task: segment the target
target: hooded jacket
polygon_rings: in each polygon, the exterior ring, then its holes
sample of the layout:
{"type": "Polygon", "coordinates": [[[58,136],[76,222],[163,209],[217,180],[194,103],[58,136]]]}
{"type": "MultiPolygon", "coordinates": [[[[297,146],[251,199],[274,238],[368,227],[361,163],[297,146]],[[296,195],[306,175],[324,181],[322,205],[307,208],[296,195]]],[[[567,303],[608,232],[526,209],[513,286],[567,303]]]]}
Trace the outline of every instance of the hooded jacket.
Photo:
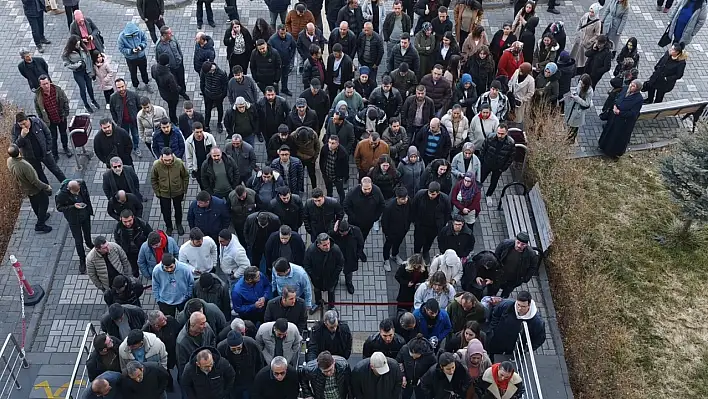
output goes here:
{"type": "MultiPolygon", "coordinates": [[[[167,352],[164,343],[152,333],[148,332],[143,332],[143,337],[144,361],[157,363],[164,368],[167,369],[167,352]]],[[[132,351],[128,345],[126,338],[120,345],[119,349],[121,370],[125,370],[128,363],[133,360],[136,360],[132,351]]],[[[144,322],[136,329],[141,329],[144,322]]]]}
{"type": "Polygon", "coordinates": [[[441,187],[441,192],[448,194],[452,191],[452,180],[450,164],[446,159],[440,158],[432,161],[421,175],[419,187],[423,188],[427,188],[430,183],[434,181],[438,182],[441,187]],[[438,175],[438,168],[441,166],[446,166],[447,168],[446,172],[441,176],[438,175]]]}
{"type": "Polygon", "coordinates": [[[450,136],[452,148],[456,148],[459,150],[466,141],[467,143],[469,132],[469,122],[466,116],[463,114],[461,115],[456,134],[453,128],[453,123],[452,110],[448,110],[446,114],[441,118],[441,123],[447,130],[450,136]]]}
{"type": "Polygon", "coordinates": [[[265,97],[261,97],[257,102],[257,106],[259,125],[259,131],[268,137],[277,132],[280,125],[286,123],[290,109],[284,97],[276,96],[272,103],[268,101],[265,97]]]}
{"type": "MultiPolygon", "coordinates": [[[[270,193],[271,200],[268,202],[262,200],[259,194],[264,183],[262,170],[260,170],[246,182],[247,188],[252,189],[255,194],[256,208],[262,211],[270,211],[270,202],[278,197],[277,190],[281,187],[285,186],[284,180],[278,171],[273,171],[273,175],[270,193]]],[[[234,215],[232,213],[232,220],[234,215]]]]}
{"type": "Polygon", "coordinates": [[[419,308],[415,309],[413,312],[420,330],[420,333],[427,339],[434,337],[436,337],[439,343],[450,334],[452,330],[451,322],[446,311],[442,306],[435,320],[430,328],[427,321],[427,315],[425,312],[425,304],[419,308]]]}
{"type": "Polygon", "coordinates": [[[432,366],[420,380],[420,388],[424,393],[426,398],[433,399],[452,399],[465,396],[468,390],[472,384],[472,380],[466,371],[462,363],[458,361],[455,361],[456,368],[450,380],[440,366],[436,365],[432,366]]]}
{"type": "Polygon", "coordinates": [[[511,48],[504,51],[499,61],[498,70],[498,76],[501,75],[510,78],[513,74],[525,61],[524,57],[523,52],[519,54],[518,59],[514,56],[511,48]]]}
{"type": "Polygon", "coordinates": [[[343,269],[344,275],[358,271],[358,261],[360,260],[365,261],[367,258],[364,252],[364,238],[358,226],[350,225],[348,232],[348,234],[344,235],[337,231],[331,230],[329,234],[335,244],[337,244],[342,252],[345,263],[343,269]]]}
{"type": "MultiPolygon", "coordinates": [[[[144,110],[139,106],[137,98],[136,101],[135,99],[138,110],[136,114],[136,118],[140,139],[144,142],[151,143],[153,132],[159,128],[161,118],[169,118],[168,112],[162,107],[151,103],[148,111],[144,110]]],[[[179,127],[183,135],[191,134],[191,131],[182,131],[183,124],[179,122],[179,127]]],[[[199,113],[195,111],[195,120],[198,120],[196,116],[199,113]]],[[[113,81],[111,79],[111,87],[114,85],[113,81]]],[[[111,104],[111,111],[113,108],[113,104],[111,104]]],[[[127,98],[130,102],[131,97],[127,98]]],[[[122,109],[119,115],[122,115],[122,109]]],[[[122,107],[122,99],[120,102],[122,107]]],[[[182,115],[186,118],[186,114],[182,115]]],[[[114,115],[114,122],[116,120],[114,115]]],[[[129,90],[128,93],[132,93],[129,90]]]]}
{"type": "Polygon", "coordinates": [[[394,237],[399,238],[403,237],[408,233],[412,219],[411,209],[412,205],[412,200],[410,197],[405,204],[399,205],[395,197],[386,201],[381,218],[381,228],[385,236],[393,238],[394,237]]]}
{"type": "Polygon", "coordinates": [[[126,24],[123,30],[119,35],[117,42],[118,48],[121,53],[128,60],[135,60],[145,58],[145,50],[147,46],[147,36],[133,21],[126,23],[126,24]],[[138,52],[132,50],[136,48],[140,48],[138,52]]]}
{"type": "MultiPolygon", "coordinates": [[[[536,88],[535,95],[538,101],[547,103],[554,106],[559,98],[559,83],[558,81],[560,76],[557,72],[548,77],[545,76],[545,72],[541,72],[536,78],[535,83],[536,88]]],[[[607,55],[611,57],[611,53],[607,55]]]]}
{"type": "Polygon", "coordinates": [[[128,278],[130,279],[126,279],[126,285],[122,293],[118,293],[116,289],[112,287],[108,290],[104,292],[103,298],[106,305],[110,307],[114,302],[123,305],[131,305],[141,307],[140,298],[144,292],[144,288],[141,282],[137,279],[128,278]]]}
{"type": "Polygon", "coordinates": [[[194,69],[197,74],[200,74],[203,66],[204,62],[209,61],[215,61],[216,56],[214,48],[214,43],[213,39],[209,35],[205,35],[206,42],[203,46],[196,42],[194,46],[193,65],[194,69]]]}
{"type": "Polygon", "coordinates": [[[409,197],[413,197],[421,187],[420,184],[421,177],[425,169],[425,165],[416,147],[412,145],[408,148],[406,157],[402,159],[398,165],[398,169],[401,173],[401,183],[407,190],[409,197]],[[410,162],[409,157],[412,153],[418,155],[418,160],[414,163],[410,162]]]}
{"type": "Polygon", "coordinates": [[[487,57],[483,59],[479,57],[480,49],[468,59],[466,66],[476,86],[477,93],[483,93],[488,91],[492,82],[496,76],[496,63],[491,53],[487,55],[487,57]]]}
{"type": "Polygon", "coordinates": [[[266,303],[272,298],[272,290],[270,282],[264,273],[259,272],[260,278],[258,282],[253,285],[247,283],[245,278],[239,279],[233,286],[231,293],[231,301],[234,311],[242,318],[247,319],[255,317],[265,312],[265,306],[261,308],[257,308],[255,304],[260,298],[264,298],[266,303]]]}
{"type": "MultiPolygon", "coordinates": [[[[271,85],[280,82],[283,62],[280,53],[273,49],[272,45],[268,44],[265,55],[261,54],[258,49],[254,49],[251,54],[250,61],[251,75],[256,82],[265,85],[271,85]]],[[[294,42],[293,44],[293,52],[294,50],[294,42]]]]}
{"type": "Polygon", "coordinates": [[[489,353],[495,354],[510,353],[514,351],[519,332],[523,329],[522,323],[526,322],[529,330],[529,334],[532,346],[531,350],[535,350],[543,344],[546,338],[545,323],[538,311],[535,301],[531,301],[530,308],[526,315],[521,316],[517,314],[516,306],[514,300],[505,300],[495,306],[492,312],[490,327],[487,336],[487,340],[486,347],[489,353]]]}
{"type": "Polygon", "coordinates": [[[572,79],[576,74],[577,67],[575,61],[571,57],[565,60],[561,57],[557,62],[559,78],[558,80],[559,86],[559,97],[563,97],[566,93],[570,92],[572,79]]]}
{"type": "Polygon", "coordinates": [[[432,200],[429,198],[427,188],[421,188],[415,195],[413,199],[412,210],[411,209],[416,228],[435,228],[438,232],[447,222],[451,216],[451,210],[449,196],[445,193],[441,192],[439,196],[432,200]],[[434,213],[428,214],[429,207],[426,203],[429,201],[435,202],[434,207],[434,213]]]}
{"type": "Polygon", "coordinates": [[[195,349],[190,358],[188,364],[184,367],[184,371],[179,384],[184,388],[187,393],[187,397],[191,398],[220,399],[229,397],[231,390],[233,386],[236,373],[227,360],[221,357],[214,344],[210,346],[208,345],[195,349]],[[208,350],[212,353],[213,367],[208,373],[198,370],[196,364],[197,354],[203,350],[208,350]]]}
{"type": "MultiPolygon", "coordinates": [[[[441,271],[445,274],[447,281],[452,282],[459,283],[461,280],[463,272],[462,265],[460,261],[460,258],[456,253],[454,249],[441,249],[444,253],[436,256],[431,262],[429,272],[432,276],[436,271],[441,271]]],[[[464,225],[463,230],[467,227],[464,225]]]]}
{"type": "Polygon", "coordinates": [[[369,97],[369,104],[373,105],[384,111],[385,115],[389,118],[400,115],[401,109],[403,102],[400,92],[395,88],[391,87],[387,98],[381,86],[374,89],[369,97]]]}
{"type": "Polygon", "coordinates": [[[598,82],[604,74],[611,69],[613,45],[611,41],[607,41],[607,44],[600,49],[595,49],[594,47],[584,53],[586,54],[587,60],[585,68],[586,72],[592,77],[594,82],[598,82]]]}
{"type": "Polygon", "coordinates": [[[403,366],[403,374],[407,381],[407,385],[415,387],[423,375],[432,367],[436,366],[436,356],[432,346],[427,339],[423,339],[423,349],[420,358],[414,359],[411,355],[409,349],[409,342],[399,350],[396,360],[399,364],[403,366]]]}
{"type": "MultiPolygon", "coordinates": [[[[159,263],[156,258],[155,250],[146,243],[145,241],[141,246],[138,256],[138,263],[141,275],[148,279],[152,277],[152,272],[155,266],[159,263]]],[[[161,243],[164,253],[170,253],[177,259],[179,255],[179,247],[176,242],[172,237],[168,237],[164,232],[158,230],[162,240],[161,243]]]]}
{"type": "Polygon", "coordinates": [[[688,53],[684,49],[674,60],[667,50],[654,67],[654,71],[649,80],[649,84],[654,88],[665,92],[669,92],[673,90],[677,80],[683,78],[686,65],[686,61],[688,57],[688,53]]]}
{"type": "Polygon", "coordinates": [[[537,27],[539,22],[539,18],[535,16],[529,17],[527,15],[527,22],[524,27],[523,31],[519,35],[519,41],[523,43],[523,47],[522,51],[524,60],[527,62],[531,62],[533,59],[534,51],[536,43],[536,38],[535,31],[537,27]]]}
{"type": "Polygon", "coordinates": [[[514,372],[508,384],[507,389],[502,395],[494,380],[493,372],[494,367],[490,366],[483,374],[481,379],[477,383],[478,396],[480,396],[484,399],[520,399],[524,397],[525,389],[523,382],[523,380],[517,372],[514,372]]]}
{"type": "Polygon", "coordinates": [[[183,89],[178,85],[177,81],[170,68],[169,65],[163,65],[159,64],[153,64],[151,68],[151,75],[157,84],[160,96],[166,101],[175,101],[179,99],[179,94],[183,89]]]}
{"type": "Polygon", "coordinates": [[[211,273],[213,278],[213,282],[211,286],[207,288],[204,287],[198,282],[194,284],[193,289],[192,298],[198,298],[208,303],[217,305],[222,312],[226,315],[231,313],[231,305],[229,291],[229,286],[218,276],[214,273],[211,273]]]}
{"type": "Polygon", "coordinates": [[[443,108],[448,104],[452,90],[450,82],[442,77],[436,82],[432,77],[432,73],[428,73],[421,79],[420,84],[426,88],[426,95],[432,99],[436,110],[443,108]]]}

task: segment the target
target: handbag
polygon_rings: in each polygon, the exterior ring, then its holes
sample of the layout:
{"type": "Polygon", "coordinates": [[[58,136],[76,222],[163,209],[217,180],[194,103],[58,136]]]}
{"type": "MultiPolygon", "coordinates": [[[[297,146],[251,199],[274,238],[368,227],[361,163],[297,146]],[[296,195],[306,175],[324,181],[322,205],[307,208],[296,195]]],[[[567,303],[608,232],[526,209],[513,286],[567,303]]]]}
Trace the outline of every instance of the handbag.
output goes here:
{"type": "Polygon", "coordinates": [[[664,47],[671,43],[670,31],[671,23],[669,23],[664,33],[661,37],[658,42],[658,46],[660,47],[664,47]]]}

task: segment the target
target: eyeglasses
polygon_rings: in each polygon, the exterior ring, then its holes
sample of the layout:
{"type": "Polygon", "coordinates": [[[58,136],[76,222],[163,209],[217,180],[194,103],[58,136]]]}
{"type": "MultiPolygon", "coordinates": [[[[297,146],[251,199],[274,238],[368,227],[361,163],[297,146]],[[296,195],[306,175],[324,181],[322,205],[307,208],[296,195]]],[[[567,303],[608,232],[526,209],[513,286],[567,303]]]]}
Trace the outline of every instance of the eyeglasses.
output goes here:
{"type": "Polygon", "coordinates": [[[120,165],[116,165],[111,167],[113,168],[111,169],[120,169],[124,166],[120,165]]]}

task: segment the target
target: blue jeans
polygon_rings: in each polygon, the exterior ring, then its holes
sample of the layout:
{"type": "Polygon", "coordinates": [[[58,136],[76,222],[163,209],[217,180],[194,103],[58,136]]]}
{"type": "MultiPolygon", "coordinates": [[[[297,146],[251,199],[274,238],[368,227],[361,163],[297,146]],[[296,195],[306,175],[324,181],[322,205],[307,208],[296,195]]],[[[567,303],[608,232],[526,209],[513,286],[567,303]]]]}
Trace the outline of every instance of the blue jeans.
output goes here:
{"type": "Polygon", "coordinates": [[[73,72],[74,78],[79,87],[80,92],[80,96],[85,106],[88,107],[89,105],[86,94],[88,92],[89,97],[91,98],[92,102],[96,102],[92,85],[92,80],[88,74],[85,70],[78,72],[73,72]]]}
{"type": "Polygon", "coordinates": [[[140,142],[138,130],[137,121],[134,121],[130,123],[125,123],[121,124],[121,127],[130,133],[133,143],[133,149],[135,150],[139,149],[140,142]]]}
{"type": "Polygon", "coordinates": [[[39,12],[39,15],[31,17],[29,16],[26,17],[29,23],[31,29],[33,40],[36,46],[40,45],[42,40],[45,38],[44,33],[44,16],[43,12],[39,12]]]}
{"type": "Polygon", "coordinates": [[[288,12],[287,10],[279,12],[274,12],[269,10],[270,18],[270,22],[271,26],[275,29],[277,17],[279,16],[282,24],[285,24],[285,20],[288,12]]]}
{"type": "Polygon", "coordinates": [[[243,137],[243,140],[250,144],[251,146],[255,146],[255,138],[256,134],[255,133],[247,137],[243,137]]]}

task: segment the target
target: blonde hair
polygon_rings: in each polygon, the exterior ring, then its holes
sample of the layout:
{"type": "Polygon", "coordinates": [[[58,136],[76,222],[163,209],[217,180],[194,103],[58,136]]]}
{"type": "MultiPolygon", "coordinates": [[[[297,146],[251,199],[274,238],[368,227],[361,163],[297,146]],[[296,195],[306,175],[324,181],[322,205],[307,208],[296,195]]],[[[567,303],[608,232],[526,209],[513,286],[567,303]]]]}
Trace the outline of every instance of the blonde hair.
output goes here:
{"type": "Polygon", "coordinates": [[[413,254],[407,259],[405,270],[409,272],[412,272],[418,269],[422,272],[425,272],[427,266],[423,257],[422,254],[413,254]]]}

